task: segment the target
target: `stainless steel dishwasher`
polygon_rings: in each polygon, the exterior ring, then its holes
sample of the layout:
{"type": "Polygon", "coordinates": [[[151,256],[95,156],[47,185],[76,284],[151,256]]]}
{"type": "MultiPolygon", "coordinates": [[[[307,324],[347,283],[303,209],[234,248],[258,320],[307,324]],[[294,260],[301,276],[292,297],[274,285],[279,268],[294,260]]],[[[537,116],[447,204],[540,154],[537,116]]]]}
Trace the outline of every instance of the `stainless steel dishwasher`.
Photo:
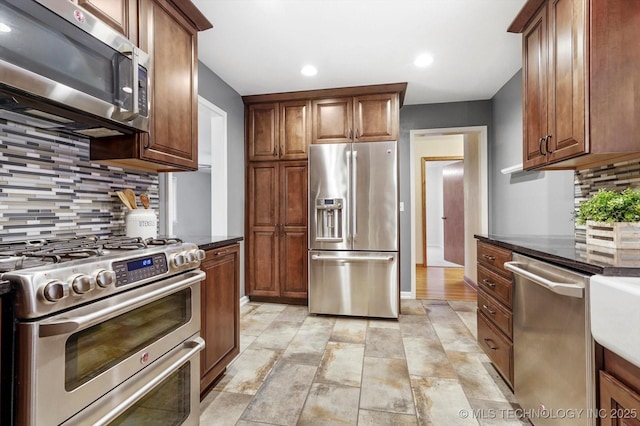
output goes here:
{"type": "Polygon", "coordinates": [[[590,330],[588,290],[589,276],[521,255],[513,253],[513,261],[505,262],[505,268],[513,272],[515,280],[513,316],[514,340],[514,391],[516,399],[531,422],[536,425],[595,425],[595,382],[594,345],[590,330]]]}

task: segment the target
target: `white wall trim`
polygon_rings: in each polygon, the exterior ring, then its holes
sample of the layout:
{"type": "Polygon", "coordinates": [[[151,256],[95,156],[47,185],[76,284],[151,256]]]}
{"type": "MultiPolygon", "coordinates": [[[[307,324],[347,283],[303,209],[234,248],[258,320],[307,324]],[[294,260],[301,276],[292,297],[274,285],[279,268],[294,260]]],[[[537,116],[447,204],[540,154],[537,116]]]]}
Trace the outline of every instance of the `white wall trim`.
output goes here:
{"type": "Polygon", "coordinates": [[[410,196],[412,209],[410,209],[411,221],[411,292],[402,292],[411,294],[413,299],[415,299],[416,289],[416,270],[415,272],[416,258],[415,248],[416,240],[415,235],[416,229],[415,204],[415,135],[421,135],[466,134],[475,133],[479,133],[480,153],[479,159],[481,174],[481,183],[480,187],[483,188],[484,193],[482,198],[484,202],[480,213],[481,217],[481,232],[488,233],[488,151],[487,126],[471,126],[467,127],[444,128],[424,129],[416,129],[410,130],[410,181],[410,196]]]}
{"type": "Polygon", "coordinates": [[[247,296],[242,296],[240,299],[240,307],[241,307],[245,305],[250,302],[249,297],[247,296]]]}
{"type": "MultiPolygon", "coordinates": [[[[228,212],[227,214],[228,196],[227,133],[227,113],[203,97],[198,95],[198,109],[203,108],[209,112],[210,120],[208,124],[210,126],[211,142],[211,160],[208,166],[211,167],[211,184],[212,192],[215,187],[216,196],[212,196],[211,203],[211,229],[213,235],[227,235],[228,212]],[[220,208],[220,199],[224,200],[224,209],[220,208]],[[216,153],[214,161],[213,153],[216,153]]],[[[199,126],[205,125],[208,123],[200,123],[199,126]]]]}
{"type": "Polygon", "coordinates": [[[404,291],[401,291],[400,296],[401,299],[415,299],[415,288],[413,288],[412,291],[408,292],[404,291]]]}

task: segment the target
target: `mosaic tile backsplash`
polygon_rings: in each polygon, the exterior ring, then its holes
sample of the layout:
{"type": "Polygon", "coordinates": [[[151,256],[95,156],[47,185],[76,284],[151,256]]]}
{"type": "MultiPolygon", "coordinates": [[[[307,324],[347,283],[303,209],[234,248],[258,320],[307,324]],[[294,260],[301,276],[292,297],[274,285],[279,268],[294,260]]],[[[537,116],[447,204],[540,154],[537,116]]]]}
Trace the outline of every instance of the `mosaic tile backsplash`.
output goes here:
{"type": "Polygon", "coordinates": [[[37,237],[65,237],[77,235],[125,235],[124,221],[126,209],[117,196],[116,191],[131,188],[138,194],[147,193],[150,199],[150,208],[158,212],[159,203],[157,174],[142,172],[103,165],[89,160],[89,141],[71,136],[55,134],[0,119],[0,241],[37,237]]]}
{"type": "MultiPolygon", "coordinates": [[[[634,160],[606,165],[599,167],[589,169],[579,170],[575,172],[575,192],[574,199],[576,212],[581,203],[593,195],[600,189],[614,190],[620,192],[627,188],[640,188],[640,161],[634,160]]],[[[586,240],[585,232],[585,227],[576,225],[576,237],[578,241],[583,242],[586,240]]]]}

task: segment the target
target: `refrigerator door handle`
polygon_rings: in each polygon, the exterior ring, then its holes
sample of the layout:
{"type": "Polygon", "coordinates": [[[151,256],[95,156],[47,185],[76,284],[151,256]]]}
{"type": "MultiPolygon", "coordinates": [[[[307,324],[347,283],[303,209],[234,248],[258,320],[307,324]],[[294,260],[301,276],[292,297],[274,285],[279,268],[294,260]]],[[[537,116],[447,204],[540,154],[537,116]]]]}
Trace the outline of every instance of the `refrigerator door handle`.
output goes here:
{"type": "Polygon", "coordinates": [[[351,169],[352,175],[352,188],[353,188],[351,200],[352,202],[352,210],[353,226],[352,233],[353,241],[357,240],[357,151],[353,150],[351,152],[352,165],[351,169]]]}
{"type": "Polygon", "coordinates": [[[348,262],[351,261],[392,261],[394,256],[339,256],[317,255],[312,255],[311,260],[326,261],[348,262]]]}

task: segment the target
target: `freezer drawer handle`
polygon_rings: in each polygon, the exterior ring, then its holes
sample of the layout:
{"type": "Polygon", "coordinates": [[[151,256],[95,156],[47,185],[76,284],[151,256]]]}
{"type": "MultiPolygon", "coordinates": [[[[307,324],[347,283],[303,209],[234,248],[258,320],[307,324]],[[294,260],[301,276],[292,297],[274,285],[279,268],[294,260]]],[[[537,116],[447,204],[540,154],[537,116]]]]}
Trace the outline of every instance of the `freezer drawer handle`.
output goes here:
{"type": "Polygon", "coordinates": [[[377,256],[373,257],[363,256],[349,256],[351,257],[334,256],[312,255],[311,258],[313,260],[323,260],[343,262],[356,261],[389,261],[393,260],[393,256],[377,256]]]}
{"type": "Polygon", "coordinates": [[[583,286],[570,283],[560,283],[551,281],[519,267],[519,265],[525,265],[521,262],[516,262],[513,261],[509,262],[505,262],[504,267],[517,275],[522,276],[547,289],[557,294],[577,298],[584,298],[584,288],[583,286]]]}
{"type": "Polygon", "coordinates": [[[342,242],[343,240],[343,238],[331,237],[316,237],[316,241],[321,242],[342,242]]]}

